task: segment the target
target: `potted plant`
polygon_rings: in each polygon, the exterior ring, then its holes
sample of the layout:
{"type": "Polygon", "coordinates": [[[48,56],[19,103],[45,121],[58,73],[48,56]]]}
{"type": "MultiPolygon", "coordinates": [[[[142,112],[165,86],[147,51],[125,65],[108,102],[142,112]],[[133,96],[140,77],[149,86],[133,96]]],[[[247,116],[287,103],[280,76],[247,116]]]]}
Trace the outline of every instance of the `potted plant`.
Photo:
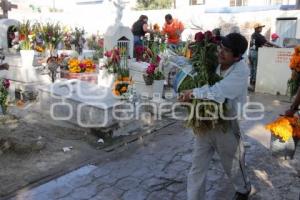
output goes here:
{"type": "Polygon", "coordinates": [[[32,67],[34,56],[34,52],[33,48],[34,46],[35,34],[31,26],[31,24],[29,20],[27,20],[27,21],[20,24],[19,29],[19,42],[20,52],[22,60],[22,63],[23,67],[29,68],[32,67]]]}
{"type": "Polygon", "coordinates": [[[157,95],[160,97],[162,97],[165,79],[164,74],[158,69],[160,68],[156,68],[156,69],[153,75],[153,94],[154,96],[157,95]]]}
{"type": "Polygon", "coordinates": [[[121,58],[120,56],[120,52],[118,48],[115,48],[110,51],[106,51],[104,54],[104,58],[103,59],[99,59],[99,63],[100,67],[98,78],[98,85],[106,87],[112,87],[116,78],[117,73],[120,68],[120,62],[121,58]]]}
{"type": "Polygon", "coordinates": [[[152,85],[153,83],[154,77],[154,73],[157,66],[158,65],[156,65],[152,63],[147,67],[146,72],[146,74],[143,74],[143,77],[146,85],[152,85]]]}
{"type": "Polygon", "coordinates": [[[52,56],[56,53],[53,52],[57,49],[58,44],[63,40],[64,36],[63,28],[61,27],[59,23],[52,23],[48,22],[45,24],[39,24],[38,28],[42,38],[45,43],[46,49],[50,51],[50,56],[52,56]]]}

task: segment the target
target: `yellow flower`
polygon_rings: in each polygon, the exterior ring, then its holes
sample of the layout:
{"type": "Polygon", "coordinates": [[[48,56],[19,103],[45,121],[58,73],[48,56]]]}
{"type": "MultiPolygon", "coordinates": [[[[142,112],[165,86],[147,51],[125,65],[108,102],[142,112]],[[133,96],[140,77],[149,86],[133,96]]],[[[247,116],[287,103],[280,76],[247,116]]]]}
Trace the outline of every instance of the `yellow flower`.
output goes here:
{"type": "Polygon", "coordinates": [[[293,135],[293,129],[292,124],[294,120],[293,118],[285,117],[280,117],[274,121],[270,123],[265,126],[266,129],[272,131],[270,132],[276,136],[280,137],[283,141],[288,141],[293,135]]]}

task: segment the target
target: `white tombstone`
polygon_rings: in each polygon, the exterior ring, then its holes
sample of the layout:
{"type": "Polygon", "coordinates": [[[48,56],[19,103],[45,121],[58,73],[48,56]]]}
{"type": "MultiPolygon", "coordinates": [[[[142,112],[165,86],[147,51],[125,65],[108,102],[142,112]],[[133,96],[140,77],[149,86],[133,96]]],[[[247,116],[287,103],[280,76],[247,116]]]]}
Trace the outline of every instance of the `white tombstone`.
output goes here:
{"type": "Polygon", "coordinates": [[[11,19],[0,19],[0,47],[2,47],[6,52],[8,49],[8,29],[13,26],[19,26],[19,22],[17,20],[11,19]]]}
{"type": "Polygon", "coordinates": [[[99,128],[110,127],[117,123],[117,119],[113,116],[114,109],[121,108],[126,103],[117,99],[113,96],[110,88],[106,88],[78,80],[59,80],[54,83],[49,85],[40,87],[39,90],[41,108],[44,112],[49,113],[54,120],[64,120],[82,127],[93,128],[99,128]]]}
{"type": "Polygon", "coordinates": [[[117,10],[116,11],[116,15],[115,22],[113,25],[109,26],[105,34],[104,35],[104,51],[108,51],[116,47],[121,48],[126,48],[126,54],[132,58],[133,56],[133,36],[132,32],[130,28],[123,25],[122,26],[121,19],[122,21],[123,10],[125,7],[126,2],[124,2],[121,0],[114,0],[113,3],[117,10]]]}
{"type": "Polygon", "coordinates": [[[128,54],[132,59],[133,55],[133,35],[130,28],[120,24],[117,26],[114,25],[109,27],[104,35],[104,50],[107,51],[112,49],[116,47],[121,47],[125,44],[127,43],[127,50],[128,54]]]}
{"type": "Polygon", "coordinates": [[[289,48],[259,48],[258,55],[258,61],[256,79],[256,84],[255,91],[265,93],[276,95],[277,94],[286,95],[287,89],[287,82],[291,76],[291,70],[289,67],[290,58],[294,50],[295,49],[289,48]]]}

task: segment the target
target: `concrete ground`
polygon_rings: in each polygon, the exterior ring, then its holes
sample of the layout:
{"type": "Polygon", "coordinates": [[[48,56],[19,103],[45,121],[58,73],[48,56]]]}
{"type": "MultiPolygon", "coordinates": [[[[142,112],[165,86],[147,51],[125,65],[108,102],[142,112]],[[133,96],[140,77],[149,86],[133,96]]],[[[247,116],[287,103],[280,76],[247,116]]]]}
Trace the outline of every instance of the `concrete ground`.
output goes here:
{"type": "MultiPolygon", "coordinates": [[[[153,133],[140,137],[136,141],[114,150],[110,155],[99,155],[99,162],[93,163],[37,187],[24,189],[18,192],[11,200],[73,200],[80,199],[103,200],[186,200],[186,177],[191,164],[191,159],[193,143],[193,135],[190,129],[185,129],[182,122],[176,122],[153,133]]],[[[251,195],[251,200],[298,200],[300,189],[300,152],[298,147],[294,160],[285,160],[271,155],[270,148],[270,133],[263,128],[264,124],[273,120],[290,105],[286,97],[258,94],[251,94],[250,101],[262,102],[265,110],[260,113],[251,113],[251,117],[263,114],[262,120],[245,120],[241,122],[241,127],[245,135],[246,145],[246,160],[248,171],[253,187],[251,195]]],[[[230,200],[234,192],[233,188],[223,170],[216,154],[211,162],[207,178],[207,200],[230,200]]],[[[254,105],[251,110],[258,107],[254,105]]]]}

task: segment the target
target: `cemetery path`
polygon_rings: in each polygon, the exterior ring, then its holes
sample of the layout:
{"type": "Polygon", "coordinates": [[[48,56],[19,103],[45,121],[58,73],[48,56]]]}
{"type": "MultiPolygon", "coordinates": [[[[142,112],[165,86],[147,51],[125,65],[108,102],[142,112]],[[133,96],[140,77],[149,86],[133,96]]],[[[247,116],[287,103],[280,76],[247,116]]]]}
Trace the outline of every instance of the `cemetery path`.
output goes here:
{"type": "MultiPolygon", "coordinates": [[[[144,199],[151,200],[163,199],[170,200],[186,200],[186,176],[191,163],[191,157],[193,142],[193,138],[191,130],[184,128],[180,121],[144,137],[141,136],[137,141],[116,149],[110,156],[99,160],[99,162],[84,167],[42,185],[31,189],[21,191],[10,200],[26,199],[31,200],[47,199],[72,200],[81,199],[102,200],[140,200],[144,199]]],[[[300,178],[300,152],[298,147],[295,160],[285,160],[271,156],[269,148],[270,140],[270,134],[263,127],[264,124],[274,119],[278,114],[283,112],[290,105],[279,97],[264,95],[256,95],[251,97],[251,100],[256,100],[261,102],[265,105],[264,116],[262,119],[254,121],[243,121],[240,126],[246,135],[246,161],[251,181],[253,185],[253,190],[251,196],[251,200],[295,200],[299,199],[300,178]]],[[[207,178],[207,200],[226,200],[231,199],[234,191],[220,164],[218,156],[215,155],[210,166],[207,178]]]]}
{"type": "Polygon", "coordinates": [[[81,128],[62,121],[54,121],[48,116],[41,113],[39,104],[33,103],[28,110],[26,104],[23,108],[17,107],[10,107],[10,114],[5,116],[0,116],[0,195],[0,199],[15,193],[15,191],[28,186],[32,187],[43,183],[56,177],[64,174],[99,159],[101,157],[110,154],[109,152],[131,141],[136,140],[137,135],[129,135],[135,133],[137,129],[142,132],[146,130],[151,134],[151,129],[157,129],[175,121],[167,119],[151,125],[142,123],[140,125],[126,126],[120,129],[125,136],[119,136],[112,138],[104,138],[104,143],[98,143],[99,138],[98,131],[92,131],[89,129],[81,128]]]}

